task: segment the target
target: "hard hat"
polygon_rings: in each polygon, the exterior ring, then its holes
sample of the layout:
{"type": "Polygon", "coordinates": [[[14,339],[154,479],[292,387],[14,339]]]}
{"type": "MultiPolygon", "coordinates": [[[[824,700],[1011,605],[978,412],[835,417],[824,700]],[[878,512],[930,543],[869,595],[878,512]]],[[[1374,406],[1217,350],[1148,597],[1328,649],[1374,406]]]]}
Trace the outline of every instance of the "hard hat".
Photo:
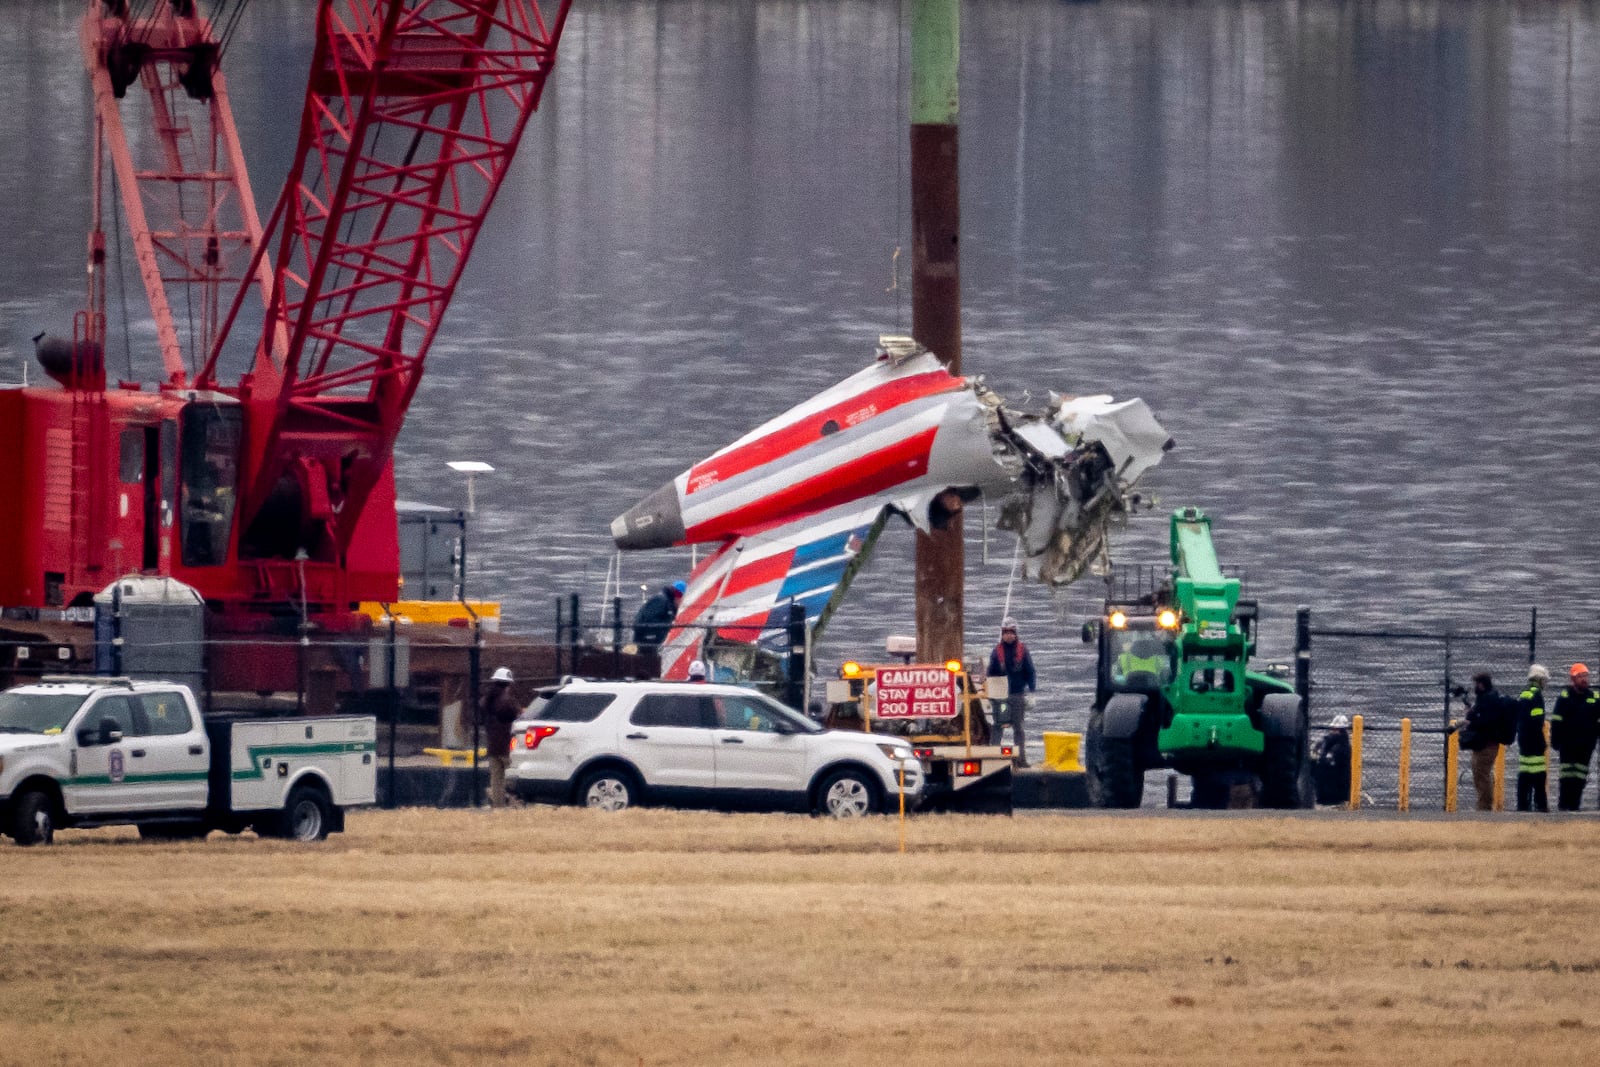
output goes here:
{"type": "Polygon", "coordinates": [[[687,587],[685,582],[681,580],[671,583],[671,588],[680,596],[685,595],[687,587]]]}
{"type": "Polygon", "coordinates": [[[1589,674],[1589,670],[1585,664],[1581,663],[1574,663],[1570,668],[1569,673],[1571,677],[1575,678],[1581,675],[1585,676],[1589,674]]]}
{"type": "Polygon", "coordinates": [[[707,666],[702,660],[696,659],[689,665],[688,675],[690,679],[701,678],[707,678],[707,666]]]}
{"type": "Polygon", "coordinates": [[[1549,670],[1540,664],[1535,664],[1529,667],[1528,677],[1530,681],[1536,681],[1542,684],[1549,680],[1549,670]]]}
{"type": "Polygon", "coordinates": [[[510,683],[514,681],[512,671],[506,667],[501,667],[496,669],[492,676],[492,681],[510,683]]]}
{"type": "Polygon", "coordinates": [[[1009,630],[1012,631],[1017,631],[1017,623],[1014,617],[1008,616],[1002,620],[1001,629],[1002,632],[1009,630]]]}
{"type": "Polygon", "coordinates": [[[1336,729],[1348,729],[1351,725],[1351,721],[1347,715],[1343,714],[1337,714],[1331,722],[1330,727],[1336,729]]]}

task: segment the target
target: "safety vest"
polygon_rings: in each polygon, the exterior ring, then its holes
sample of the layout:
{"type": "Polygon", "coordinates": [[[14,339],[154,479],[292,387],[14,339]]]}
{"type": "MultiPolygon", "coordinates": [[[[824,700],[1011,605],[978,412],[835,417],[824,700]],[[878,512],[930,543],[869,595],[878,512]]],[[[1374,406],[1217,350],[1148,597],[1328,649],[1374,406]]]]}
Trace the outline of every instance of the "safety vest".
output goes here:
{"type": "MultiPolygon", "coordinates": [[[[1544,715],[1542,687],[1530,685],[1520,693],[1520,700],[1533,702],[1533,706],[1526,711],[1526,716],[1531,719],[1542,720],[1544,715]]],[[[1546,757],[1542,751],[1536,755],[1519,755],[1519,774],[1538,774],[1545,773],[1547,769],[1546,757]]],[[[1519,753],[1522,745],[1522,728],[1519,724],[1519,753]]],[[[1538,727],[1542,743],[1543,724],[1541,720],[1538,727]]]]}
{"type": "MultiPolygon", "coordinates": [[[[1591,689],[1579,700],[1591,709],[1592,721],[1600,717],[1600,691],[1591,689]]],[[[1562,722],[1562,717],[1559,713],[1560,705],[1575,695],[1570,687],[1562,690],[1555,709],[1552,713],[1552,724],[1562,722]]]]}
{"type": "Polygon", "coordinates": [[[1159,675],[1167,664],[1163,656],[1137,656],[1130,652],[1124,652],[1118,659],[1119,670],[1124,676],[1138,672],[1146,672],[1159,675]]]}

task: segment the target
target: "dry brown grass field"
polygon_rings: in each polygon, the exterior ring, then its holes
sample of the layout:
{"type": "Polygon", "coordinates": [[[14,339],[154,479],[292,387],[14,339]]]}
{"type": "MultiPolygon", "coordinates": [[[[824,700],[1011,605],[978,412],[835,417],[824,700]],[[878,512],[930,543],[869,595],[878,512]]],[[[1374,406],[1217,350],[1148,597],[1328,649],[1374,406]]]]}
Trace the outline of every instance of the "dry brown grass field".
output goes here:
{"type": "Polygon", "coordinates": [[[568,809],[497,811],[357,812],[347,834],[315,846],[223,837],[187,844],[140,843],[128,830],[62,834],[53,849],[0,848],[0,1062],[214,1064],[479,1063],[639,1065],[740,1064],[1261,1063],[1600,1063],[1600,822],[1589,820],[1399,822],[1328,818],[1039,816],[913,819],[906,856],[897,854],[895,823],[645,811],[608,816],[568,809]]]}

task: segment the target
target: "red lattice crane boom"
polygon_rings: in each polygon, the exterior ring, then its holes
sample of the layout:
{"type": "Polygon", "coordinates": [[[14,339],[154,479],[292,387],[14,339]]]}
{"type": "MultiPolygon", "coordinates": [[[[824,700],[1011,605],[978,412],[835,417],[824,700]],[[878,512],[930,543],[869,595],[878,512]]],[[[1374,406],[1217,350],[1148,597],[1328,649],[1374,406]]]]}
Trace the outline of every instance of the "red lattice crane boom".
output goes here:
{"type": "Polygon", "coordinates": [[[187,0],[90,0],[80,36],[96,99],[95,180],[87,304],[71,340],[42,340],[39,357],[62,388],[0,389],[0,449],[23,457],[12,473],[0,473],[0,509],[19,520],[0,532],[0,607],[78,605],[128,570],[170,575],[193,585],[224,614],[253,606],[276,612],[289,600],[335,615],[358,601],[394,599],[398,580],[392,460],[395,441],[464,265],[552,69],[571,0],[319,0],[308,84],[292,170],[265,228],[256,214],[220,67],[229,40],[187,0]],[[129,382],[105,386],[107,244],[100,222],[107,200],[122,207],[135,261],[150,300],[164,376],[154,392],[129,382]],[[109,160],[119,199],[102,196],[102,160],[109,160]],[[149,125],[130,136],[124,122],[149,125]]]}

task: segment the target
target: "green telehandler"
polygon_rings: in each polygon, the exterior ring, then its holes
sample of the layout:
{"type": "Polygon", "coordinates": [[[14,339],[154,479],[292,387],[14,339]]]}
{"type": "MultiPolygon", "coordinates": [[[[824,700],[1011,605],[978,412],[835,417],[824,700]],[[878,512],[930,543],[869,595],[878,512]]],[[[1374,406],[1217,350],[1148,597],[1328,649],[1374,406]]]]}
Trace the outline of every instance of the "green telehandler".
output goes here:
{"type": "Polygon", "coordinates": [[[1101,620],[1085,625],[1084,641],[1098,641],[1097,692],[1085,738],[1087,781],[1091,802],[1097,807],[1136,808],[1141,801],[1146,770],[1166,767],[1194,777],[1193,805],[1222,808],[1235,787],[1249,785],[1264,807],[1307,808],[1313,806],[1307,721],[1299,695],[1285,679],[1249,669],[1258,614],[1255,601],[1241,600],[1241,581],[1223,574],[1211,541],[1211,519],[1196,507],[1175,510],[1171,518],[1170,569],[1144,568],[1111,573],[1101,620]]]}

